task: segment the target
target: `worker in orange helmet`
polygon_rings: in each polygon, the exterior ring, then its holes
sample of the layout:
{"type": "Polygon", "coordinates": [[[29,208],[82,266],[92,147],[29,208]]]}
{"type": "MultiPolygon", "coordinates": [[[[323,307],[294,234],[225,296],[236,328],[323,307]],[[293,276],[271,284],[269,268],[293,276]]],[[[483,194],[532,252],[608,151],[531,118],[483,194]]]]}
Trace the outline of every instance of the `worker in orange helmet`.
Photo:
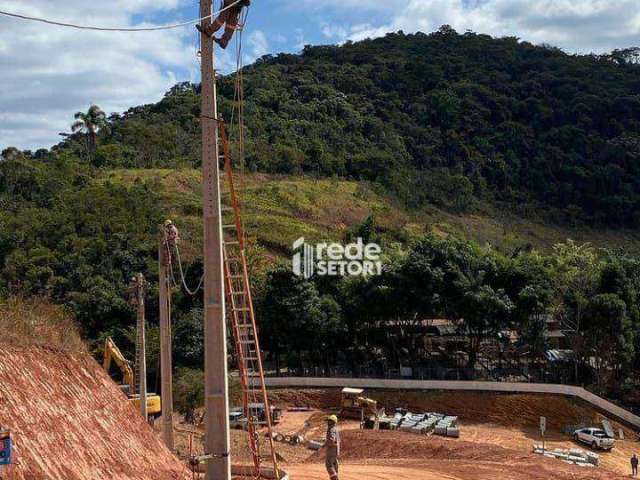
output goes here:
{"type": "Polygon", "coordinates": [[[250,6],[251,0],[223,0],[222,7],[223,11],[208,26],[204,27],[197,23],[196,28],[207,37],[211,37],[225,24],[225,31],[221,38],[214,38],[214,41],[225,50],[234,33],[238,28],[242,8],[250,6]]]}
{"type": "Polygon", "coordinates": [[[338,480],[339,461],[338,461],[340,453],[340,434],[337,428],[338,419],[336,415],[327,416],[327,430],[325,448],[326,446],[326,458],[325,465],[330,478],[330,480],[338,480]]]}

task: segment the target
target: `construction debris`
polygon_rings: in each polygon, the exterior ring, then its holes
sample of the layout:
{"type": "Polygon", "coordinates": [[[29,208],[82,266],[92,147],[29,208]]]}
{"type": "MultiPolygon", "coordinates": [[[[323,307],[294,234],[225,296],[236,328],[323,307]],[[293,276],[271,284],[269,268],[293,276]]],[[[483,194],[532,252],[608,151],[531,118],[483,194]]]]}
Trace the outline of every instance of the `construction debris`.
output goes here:
{"type": "Polygon", "coordinates": [[[589,452],[578,448],[566,449],[557,448],[553,450],[545,450],[541,444],[534,444],[533,448],[533,452],[537,454],[544,455],[545,457],[558,459],[563,461],[566,463],[589,467],[595,467],[599,465],[600,459],[599,455],[593,452],[589,452]]]}

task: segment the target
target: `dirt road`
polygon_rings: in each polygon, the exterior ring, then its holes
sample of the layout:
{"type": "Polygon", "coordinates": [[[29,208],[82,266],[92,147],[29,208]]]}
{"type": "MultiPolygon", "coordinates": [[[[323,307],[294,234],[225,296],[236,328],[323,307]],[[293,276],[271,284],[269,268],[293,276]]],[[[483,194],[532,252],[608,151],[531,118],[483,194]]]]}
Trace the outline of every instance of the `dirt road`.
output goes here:
{"type": "MultiPolygon", "coordinates": [[[[547,417],[549,427],[546,438],[546,448],[589,448],[575,443],[569,435],[561,433],[561,427],[583,421],[597,423],[602,417],[587,406],[562,397],[534,395],[518,395],[427,393],[385,391],[369,393],[388,408],[398,405],[417,411],[438,411],[459,415],[461,438],[457,439],[419,435],[398,431],[383,431],[359,430],[359,422],[347,420],[340,422],[343,442],[341,480],[615,480],[629,477],[629,458],[633,452],[640,454],[640,446],[630,430],[625,429],[627,440],[617,442],[613,452],[599,452],[601,464],[598,468],[582,467],[532,454],[532,445],[540,441],[537,425],[541,414],[547,417]]],[[[326,416],[337,403],[339,392],[314,390],[298,391],[271,392],[275,404],[286,409],[290,405],[312,407],[307,412],[285,412],[283,420],[274,430],[284,434],[297,432],[308,421],[310,425],[306,439],[323,439],[326,416]]],[[[322,452],[312,452],[304,447],[278,443],[277,448],[281,466],[289,472],[294,480],[321,480],[327,478],[322,452]]],[[[235,462],[250,462],[245,432],[236,431],[231,434],[235,462]]],[[[613,422],[616,432],[621,427],[613,422]]]]}
{"type": "MultiPolygon", "coordinates": [[[[462,461],[423,461],[409,462],[405,460],[398,460],[394,463],[382,465],[373,463],[361,464],[343,463],[340,478],[348,480],[369,480],[373,479],[388,480],[544,480],[552,479],[557,480],[612,480],[626,478],[605,471],[575,467],[556,463],[553,459],[546,462],[533,461],[529,462],[509,462],[505,463],[462,461]]],[[[309,465],[289,465],[285,467],[294,480],[317,480],[326,478],[326,472],[322,464],[311,464],[309,465]]]]}
{"type": "MultiPolygon", "coordinates": [[[[462,435],[460,439],[418,436],[402,432],[376,432],[355,430],[357,426],[342,423],[344,468],[341,477],[354,480],[411,478],[416,480],[447,479],[474,480],[548,480],[591,480],[628,478],[630,457],[632,453],[640,453],[640,443],[630,440],[618,441],[613,452],[600,452],[601,466],[597,468],[580,467],[532,454],[532,445],[541,441],[537,426],[540,415],[547,416],[548,426],[547,448],[589,448],[574,443],[570,436],[559,432],[562,426],[583,421],[598,423],[602,417],[586,405],[578,404],[562,397],[535,395],[512,395],[406,392],[369,392],[388,408],[394,405],[404,406],[415,411],[440,411],[459,415],[462,435]]],[[[332,390],[309,390],[301,391],[281,390],[272,393],[276,402],[285,405],[311,406],[322,409],[336,405],[339,392],[332,390]]],[[[325,478],[321,455],[313,454],[303,465],[292,459],[287,468],[296,474],[294,478],[325,478]]],[[[625,429],[627,439],[635,438],[630,430],[625,429]]],[[[300,416],[296,415],[293,424],[299,421],[300,416]]],[[[621,427],[613,422],[616,432],[621,427]]]]}
{"type": "MultiPolygon", "coordinates": [[[[341,473],[340,478],[347,480],[392,480],[463,480],[459,477],[440,474],[427,472],[422,468],[387,467],[367,465],[345,465],[341,473]]],[[[287,469],[293,479],[300,480],[318,480],[327,477],[326,472],[323,465],[298,465],[296,466],[288,466],[287,469]]]]}

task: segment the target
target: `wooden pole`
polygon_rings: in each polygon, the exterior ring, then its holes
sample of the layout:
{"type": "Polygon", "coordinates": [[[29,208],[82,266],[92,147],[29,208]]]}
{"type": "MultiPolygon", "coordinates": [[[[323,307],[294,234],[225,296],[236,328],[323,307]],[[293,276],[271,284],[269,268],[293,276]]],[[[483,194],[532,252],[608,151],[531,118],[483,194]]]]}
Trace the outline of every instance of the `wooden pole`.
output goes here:
{"type": "Polygon", "coordinates": [[[174,443],[172,419],[173,407],[172,384],[172,362],[169,302],[170,289],[169,288],[168,263],[170,254],[166,246],[164,237],[159,248],[159,294],[160,316],[160,343],[161,377],[161,397],[162,419],[162,437],[167,447],[172,451],[174,450],[174,443]]]}
{"type": "MultiPolygon", "coordinates": [[[[203,187],[204,243],[204,295],[205,397],[206,419],[205,453],[212,455],[212,459],[208,461],[206,480],[231,480],[231,473],[229,453],[230,445],[228,408],[226,331],[222,255],[222,234],[219,180],[219,153],[214,55],[213,40],[205,35],[201,35],[201,103],[203,187]]],[[[211,15],[212,0],[200,0],[200,18],[211,15]]],[[[203,27],[208,26],[211,22],[210,18],[202,22],[203,27]]]]}
{"type": "Polygon", "coordinates": [[[141,414],[146,422],[148,420],[147,403],[147,381],[146,360],[145,305],[145,287],[146,283],[143,274],[139,273],[137,277],[137,327],[138,343],[139,387],[140,406],[141,414]]]}

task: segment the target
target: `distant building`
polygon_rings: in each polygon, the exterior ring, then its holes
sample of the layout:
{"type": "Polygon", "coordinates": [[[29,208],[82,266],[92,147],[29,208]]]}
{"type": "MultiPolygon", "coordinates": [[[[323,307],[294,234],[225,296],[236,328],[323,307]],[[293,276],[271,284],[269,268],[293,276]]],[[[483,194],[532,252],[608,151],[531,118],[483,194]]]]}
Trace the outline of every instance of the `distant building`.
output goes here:
{"type": "Polygon", "coordinates": [[[563,329],[561,323],[557,318],[550,314],[544,314],[542,316],[544,323],[544,336],[545,342],[549,349],[556,350],[570,350],[571,348],[570,340],[563,329]]]}

